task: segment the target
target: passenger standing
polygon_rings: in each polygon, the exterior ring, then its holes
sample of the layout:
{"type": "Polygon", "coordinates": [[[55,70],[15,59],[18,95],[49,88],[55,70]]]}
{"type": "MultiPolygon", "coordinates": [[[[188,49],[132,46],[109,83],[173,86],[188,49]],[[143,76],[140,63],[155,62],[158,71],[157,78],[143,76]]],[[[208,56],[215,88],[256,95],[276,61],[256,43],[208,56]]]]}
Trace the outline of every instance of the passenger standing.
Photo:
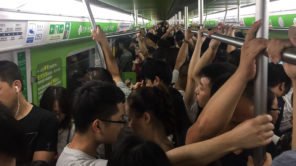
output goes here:
{"type": "Polygon", "coordinates": [[[56,151],[57,143],[58,122],[54,114],[47,111],[27,102],[23,94],[23,81],[20,70],[18,69],[17,65],[12,62],[6,61],[0,61],[0,101],[8,108],[12,111],[12,113],[19,123],[26,136],[26,142],[29,146],[29,151],[22,156],[23,158],[20,162],[28,164],[32,161],[39,160],[49,162],[53,162],[56,151]]]}
{"type": "Polygon", "coordinates": [[[131,72],[132,68],[132,64],[133,58],[132,53],[128,50],[129,46],[130,43],[128,38],[119,38],[118,41],[119,45],[119,49],[121,52],[120,56],[119,57],[119,68],[120,72],[131,72]]]}
{"type": "Polygon", "coordinates": [[[112,84],[100,81],[89,81],[77,90],[73,103],[73,109],[75,128],[74,136],[72,140],[64,149],[57,162],[57,166],[78,166],[82,165],[87,166],[104,166],[107,164],[107,160],[97,159],[96,149],[101,144],[107,144],[114,143],[117,139],[120,130],[126,123],[124,116],[124,107],[123,105],[125,98],[124,94],[119,88],[112,84]]]}
{"type": "Polygon", "coordinates": [[[25,136],[20,127],[18,123],[14,118],[15,117],[11,116],[12,111],[7,109],[1,102],[0,105],[0,131],[1,135],[0,140],[0,165],[3,166],[15,166],[16,164],[20,164],[22,163],[17,163],[18,158],[22,156],[26,152],[27,148],[25,141],[25,136]]]}
{"type": "Polygon", "coordinates": [[[45,91],[40,101],[40,108],[42,108],[52,112],[55,114],[59,122],[58,139],[57,148],[57,152],[58,156],[60,155],[63,149],[71,140],[73,136],[75,127],[71,117],[71,114],[68,99],[69,101],[69,97],[66,89],[62,87],[54,86],[49,86],[45,91]]]}

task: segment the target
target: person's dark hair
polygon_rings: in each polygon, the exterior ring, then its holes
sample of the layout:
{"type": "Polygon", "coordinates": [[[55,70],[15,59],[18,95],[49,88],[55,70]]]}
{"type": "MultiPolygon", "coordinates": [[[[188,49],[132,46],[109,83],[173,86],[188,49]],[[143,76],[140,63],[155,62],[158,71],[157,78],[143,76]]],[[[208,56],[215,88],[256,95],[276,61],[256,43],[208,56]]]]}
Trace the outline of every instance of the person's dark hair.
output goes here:
{"type": "Polygon", "coordinates": [[[75,127],[77,132],[84,133],[86,132],[90,124],[96,119],[104,119],[108,120],[111,116],[118,112],[117,103],[123,103],[125,99],[124,93],[116,86],[112,84],[106,82],[100,81],[90,81],[86,83],[75,92],[75,95],[72,108],[74,116],[75,127]]]}
{"type": "Polygon", "coordinates": [[[178,42],[182,41],[185,37],[183,32],[179,30],[179,31],[176,32],[175,37],[176,41],[178,42]]]}
{"type": "Polygon", "coordinates": [[[122,44],[125,49],[128,49],[131,42],[131,38],[127,37],[121,37],[117,39],[117,42],[122,44]]]}
{"type": "Polygon", "coordinates": [[[112,158],[108,160],[107,166],[140,166],[138,165],[145,166],[170,166],[172,165],[169,160],[164,151],[156,144],[150,141],[146,141],[136,136],[128,136],[130,137],[126,137],[122,143],[116,146],[114,152],[111,157],[112,158]]]}
{"type": "Polygon", "coordinates": [[[24,153],[26,153],[28,147],[25,143],[25,136],[19,125],[17,121],[11,114],[12,111],[7,108],[1,103],[0,104],[0,131],[1,135],[0,140],[0,154],[4,154],[10,157],[20,158],[24,153]]]}
{"type": "Polygon", "coordinates": [[[18,67],[15,63],[8,61],[0,61],[0,81],[2,81],[8,83],[11,87],[12,85],[12,84],[15,80],[19,80],[21,82],[22,86],[21,90],[23,91],[24,89],[23,79],[21,73],[20,69],[18,67]]]}
{"type": "Polygon", "coordinates": [[[148,50],[148,54],[154,54],[154,53],[156,50],[152,47],[147,47],[148,50]]]}
{"type": "Polygon", "coordinates": [[[112,84],[116,84],[115,83],[112,77],[112,76],[109,71],[103,68],[99,67],[92,67],[88,68],[84,75],[82,82],[85,82],[93,80],[103,81],[108,82],[112,84]]]}
{"type": "Polygon", "coordinates": [[[155,76],[158,76],[163,83],[168,86],[171,84],[172,76],[172,70],[171,70],[169,65],[163,61],[159,60],[155,60],[153,59],[147,58],[143,63],[141,67],[141,75],[143,79],[149,78],[147,79],[149,79],[153,82],[155,78],[155,76]]]}
{"type": "Polygon", "coordinates": [[[275,95],[270,89],[268,89],[267,102],[267,113],[269,113],[271,111],[273,102],[276,96],[275,95]]]}
{"type": "Polygon", "coordinates": [[[53,111],[53,109],[55,101],[57,101],[59,106],[59,108],[61,111],[61,112],[65,114],[65,117],[63,121],[59,123],[59,128],[66,128],[70,126],[71,119],[71,115],[69,103],[69,97],[68,92],[65,88],[57,86],[51,86],[47,88],[43,94],[42,98],[41,98],[39,107],[43,108],[49,111],[53,111]]]}
{"type": "Polygon", "coordinates": [[[210,64],[201,69],[201,70],[198,75],[200,77],[204,77],[208,78],[210,82],[211,92],[211,96],[228,80],[235,71],[236,69],[236,67],[231,64],[227,63],[212,63],[214,64],[210,64]]]}
{"type": "Polygon", "coordinates": [[[147,33],[146,36],[148,38],[154,42],[155,43],[159,42],[158,41],[158,37],[154,35],[151,33],[147,33]]]}
{"type": "Polygon", "coordinates": [[[227,56],[227,62],[232,64],[237,67],[239,66],[240,60],[241,50],[239,49],[235,49],[234,51],[230,52],[227,56]]]}
{"type": "Polygon", "coordinates": [[[157,120],[156,122],[162,124],[165,130],[167,136],[173,134],[175,143],[177,144],[180,143],[175,141],[178,141],[175,117],[176,116],[173,109],[172,100],[168,92],[163,89],[159,87],[142,87],[144,88],[139,88],[131,93],[127,100],[127,102],[132,113],[135,113],[135,116],[138,117],[142,116],[145,112],[148,112],[152,114],[157,120]]]}
{"type": "Polygon", "coordinates": [[[159,47],[160,48],[169,48],[173,46],[174,46],[174,43],[173,39],[160,39],[157,43],[157,44],[159,47]]]}
{"type": "Polygon", "coordinates": [[[269,87],[273,87],[283,82],[285,83],[285,94],[290,90],[291,86],[291,80],[286,74],[282,65],[278,64],[270,63],[268,65],[268,85],[269,87]]]}

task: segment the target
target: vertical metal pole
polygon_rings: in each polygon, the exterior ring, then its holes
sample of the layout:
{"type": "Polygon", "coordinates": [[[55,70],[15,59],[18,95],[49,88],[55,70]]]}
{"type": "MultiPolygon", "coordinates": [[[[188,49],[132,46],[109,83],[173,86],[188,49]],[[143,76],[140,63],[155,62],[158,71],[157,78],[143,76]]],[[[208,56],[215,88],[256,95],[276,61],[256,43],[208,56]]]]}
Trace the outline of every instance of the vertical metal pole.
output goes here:
{"type": "Polygon", "coordinates": [[[241,4],[241,0],[238,0],[238,5],[237,10],[238,8],[237,13],[237,21],[239,27],[240,25],[240,12],[241,4]]]}
{"type": "Polygon", "coordinates": [[[205,17],[204,24],[204,28],[206,26],[207,16],[207,12],[205,17]]]}
{"type": "Polygon", "coordinates": [[[178,23],[180,26],[181,23],[181,21],[182,17],[181,19],[182,15],[181,11],[179,11],[178,14],[178,23]]]}
{"type": "MultiPolygon", "coordinates": [[[[268,58],[267,58],[263,56],[259,56],[257,59],[257,76],[255,82],[255,102],[254,100],[255,106],[255,115],[259,115],[264,114],[267,112],[267,85],[268,63],[268,58]]],[[[269,0],[256,0],[256,20],[262,19],[262,26],[259,30],[257,34],[257,38],[261,37],[267,39],[269,34],[269,28],[268,30],[269,22],[269,17],[268,12],[269,0]]],[[[261,166],[264,161],[265,155],[265,147],[255,148],[253,155],[254,153],[254,160],[255,166],[259,166],[260,164],[261,166]]]]}
{"type": "MultiPolygon", "coordinates": [[[[96,25],[95,20],[92,13],[89,2],[89,0],[82,0],[88,12],[89,16],[89,20],[91,24],[93,30],[96,30],[96,25]]],[[[97,51],[98,49],[100,59],[102,66],[102,67],[106,69],[106,64],[103,52],[100,44],[98,44],[100,43],[96,41],[97,51]]]]}
{"type": "Polygon", "coordinates": [[[138,26],[138,9],[137,11],[135,5],[134,8],[134,22],[136,29],[138,26]]]}
{"type": "MultiPolygon", "coordinates": [[[[184,20],[185,30],[189,29],[188,28],[188,6],[185,6],[184,9],[184,20]]],[[[186,34],[186,33],[185,32],[185,34],[186,34]]]]}
{"type": "Polygon", "coordinates": [[[228,10],[228,6],[226,6],[225,14],[223,22],[223,24],[225,24],[228,10]]]}
{"type": "Polygon", "coordinates": [[[204,0],[198,0],[198,11],[199,15],[198,13],[199,17],[199,21],[201,26],[199,27],[202,28],[203,26],[203,20],[204,6],[204,0]]]}

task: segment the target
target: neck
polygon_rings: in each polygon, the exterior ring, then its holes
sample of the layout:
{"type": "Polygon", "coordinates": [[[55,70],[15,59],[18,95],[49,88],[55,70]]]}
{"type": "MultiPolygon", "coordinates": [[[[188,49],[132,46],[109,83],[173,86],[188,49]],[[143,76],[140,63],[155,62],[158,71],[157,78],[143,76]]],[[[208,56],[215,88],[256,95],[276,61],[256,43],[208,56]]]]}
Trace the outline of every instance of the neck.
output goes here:
{"type": "Polygon", "coordinates": [[[172,144],[168,139],[163,128],[157,128],[159,129],[154,128],[152,131],[151,129],[152,133],[148,134],[151,136],[150,140],[159,145],[165,152],[170,150],[173,149],[173,145],[172,144]]]}
{"type": "Polygon", "coordinates": [[[92,138],[95,138],[88,133],[84,134],[83,134],[76,132],[75,133],[72,140],[68,146],[68,147],[72,149],[79,150],[91,156],[96,157],[98,157],[97,156],[96,150],[99,143],[92,138]]]}
{"type": "Polygon", "coordinates": [[[31,110],[33,106],[33,105],[27,102],[24,97],[22,93],[20,93],[17,100],[18,100],[16,104],[15,111],[15,117],[18,121],[19,120],[23,118],[28,115],[31,110]]]}

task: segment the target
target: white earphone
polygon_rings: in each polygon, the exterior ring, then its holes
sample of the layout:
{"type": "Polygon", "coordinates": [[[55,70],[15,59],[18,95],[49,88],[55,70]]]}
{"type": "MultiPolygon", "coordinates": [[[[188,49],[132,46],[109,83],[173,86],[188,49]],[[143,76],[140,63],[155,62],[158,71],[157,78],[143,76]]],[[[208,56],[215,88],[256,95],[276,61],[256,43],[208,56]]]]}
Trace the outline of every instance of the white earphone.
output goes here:
{"type": "Polygon", "coordinates": [[[19,91],[18,86],[15,86],[17,94],[19,91]]]}

